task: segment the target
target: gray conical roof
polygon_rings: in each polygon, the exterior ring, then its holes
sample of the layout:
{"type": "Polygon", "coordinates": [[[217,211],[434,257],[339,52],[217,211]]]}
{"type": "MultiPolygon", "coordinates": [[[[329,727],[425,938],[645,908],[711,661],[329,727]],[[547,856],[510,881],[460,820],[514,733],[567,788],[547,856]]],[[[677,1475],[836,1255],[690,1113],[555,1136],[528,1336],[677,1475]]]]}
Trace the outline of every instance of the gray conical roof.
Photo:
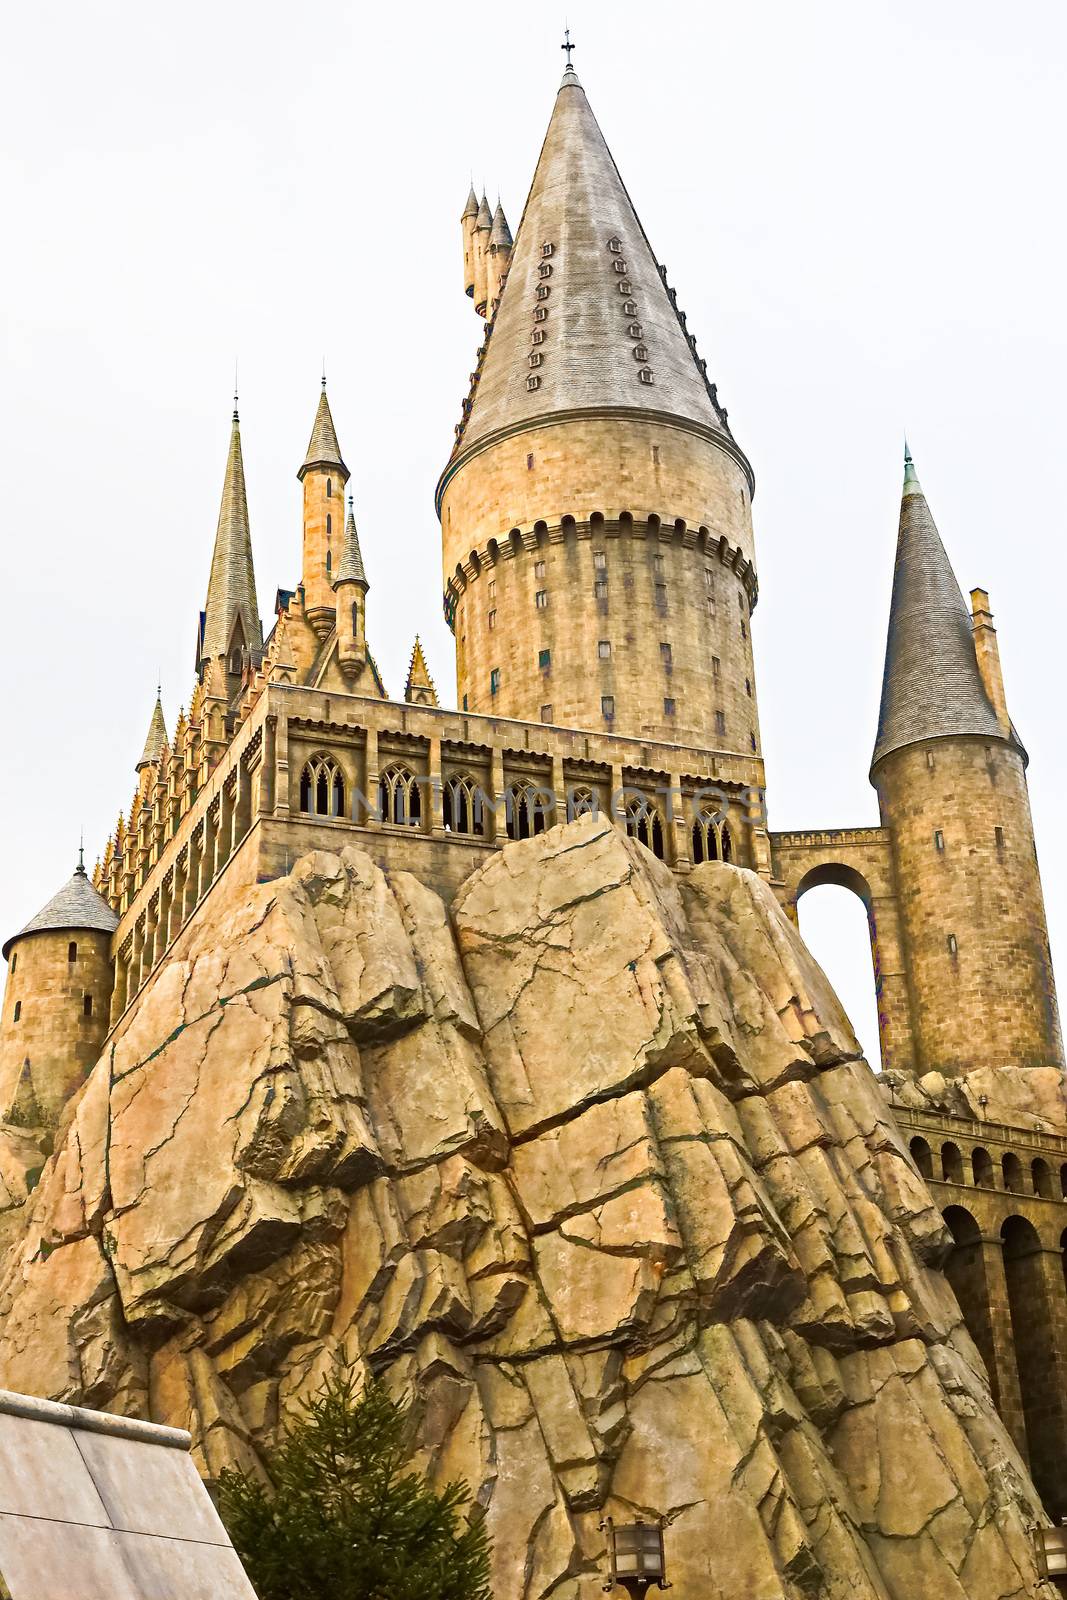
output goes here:
{"type": "Polygon", "coordinates": [[[230,648],[236,618],[240,620],[245,645],[250,651],[262,648],[262,628],[259,614],[251,543],[238,413],[235,408],[206,603],[201,618],[197,657],[197,673],[202,677],[204,663],[213,657],[226,655],[230,648]]]}
{"type": "Polygon", "coordinates": [[[564,74],[514,246],[507,279],[457,455],[489,437],[535,423],[551,413],[614,410],[668,413],[725,436],[724,427],[689,339],[669,295],[657,261],[576,74],[571,69],[564,74]],[[536,304],[546,308],[536,386],[529,388],[532,314],[536,304]],[[652,384],[640,380],[644,366],[652,372],[652,384]],[[549,291],[539,302],[535,297],[541,285],[549,291]],[[614,253],[608,243],[617,239],[622,248],[614,253]],[[623,309],[632,300],[635,312],[623,309]]]}
{"type": "Polygon", "coordinates": [[[5,942],[0,953],[6,959],[11,948],[18,939],[37,932],[65,930],[77,931],[84,930],[111,932],[117,927],[119,919],[108,903],[93,887],[80,863],[71,878],[59,891],[20,931],[5,942]]]}
{"type": "Polygon", "coordinates": [[[487,197],[484,193],[478,208],[475,227],[479,229],[491,230],[492,224],[492,216],[487,197]]]}
{"type": "Polygon", "coordinates": [[[472,183],[464,209],[461,215],[462,219],[468,216],[476,216],[478,211],[478,200],[472,183]]]}
{"type": "Polygon", "coordinates": [[[513,242],[512,237],[502,205],[499,200],[494,214],[490,242],[490,246],[509,248],[513,242]]]}
{"type": "Polygon", "coordinates": [[[924,740],[966,734],[1001,740],[1004,735],[984,687],[975,650],[971,618],[908,453],[906,461],[878,732],[872,767],[893,751],[924,740]]]}
{"type": "Polygon", "coordinates": [[[345,529],[344,545],[340,562],[333,580],[334,590],[343,582],[352,581],[360,583],[366,591],[369,587],[365,572],[354,515],[350,501],[345,529]]]}
{"type": "Polygon", "coordinates": [[[324,379],[306,457],[298,474],[301,481],[309,468],[320,466],[336,466],[343,472],[346,480],[349,474],[342,457],[326,392],[324,379]]]}
{"type": "Polygon", "coordinates": [[[146,766],[158,761],[168,741],[168,735],[160,697],[157,693],[157,698],[152,715],[143,753],[136,767],[138,773],[146,766]]]}

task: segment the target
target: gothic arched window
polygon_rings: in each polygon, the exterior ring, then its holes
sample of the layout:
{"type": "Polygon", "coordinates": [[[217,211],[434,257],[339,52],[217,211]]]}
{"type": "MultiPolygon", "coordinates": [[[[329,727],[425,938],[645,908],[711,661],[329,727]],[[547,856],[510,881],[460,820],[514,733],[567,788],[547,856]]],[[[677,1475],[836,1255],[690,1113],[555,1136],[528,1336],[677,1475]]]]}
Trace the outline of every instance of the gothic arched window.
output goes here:
{"type": "Polygon", "coordinates": [[[68,962],[74,963],[77,960],[78,948],[76,941],[71,941],[68,945],[68,962]]]}
{"type": "Polygon", "coordinates": [[[695,865],[707,861],[719,861],[730,862],[732,858],[732,841],[729,827],[720,812],[713,812],[706,802],[695,815],[692,828],[692,858],[695,865]]]}
{"type": "Polygon", "coordinates": [[[662,820],[658,808],[643,795],[635,794],[627,801],[625,809],[626,833],[647,847],[659,859],[665,859],[664,838],[662,820]]]}
{"type": "Polygon", "coordinates": [[[326,520],[326,527],[327,537],[330,538],[332,534],[332,516],[328,512],[326,520]]]}
{"type": "Polygon", "coordinates": [[[332,498],[332,479],[327,478],[326,485],[326,494],[327,498],[332,498]]]}
{"type": "Polygon", "coordinates": [[[552,809],[552,799],[550,795],[531,782],[522,781],[509,785],[506,794],[506,830],[509,839],[516,840],[525,839],[544,832],[547,826],[547,819],[552,809]]]}
{"type": "Polygon", "coordinates": [[[484,817],[484,807],[481,788],[470,775],[453,775],[446,780],[443,793],[443,817],[446,830],[458,834],[470,836],[483,836],[485,832],[484,817]]]}
{"type": "Polygon", "coordinates": [[[597,795],[589,786],[575,786],[568,792],[567,803],[568,821],[572,822],[583,816],[597,816],[599,811],[597,795]]]}
{"type": "Polygon", "coordinates": [[[344,777],[340,769],[330,756],[323,754],[312,757],[302,769],[300,784],[300,811],[305,814],[330,817],[341,817],[346,814],[344,777]]]}
{"type": "Polygon", "coordinates": [[[420,786],[418,780],[408,767],[400,763],[394,763],[385,769],[379,776],[379,809],[382,821],[400,826],[420,827],[422,818],[420,786]]]}
{"type": "Polygon", "coordinates": [[[326,554],[326,573],[329,578],[332,571],[332,551],[328,550],[326,554]]]}

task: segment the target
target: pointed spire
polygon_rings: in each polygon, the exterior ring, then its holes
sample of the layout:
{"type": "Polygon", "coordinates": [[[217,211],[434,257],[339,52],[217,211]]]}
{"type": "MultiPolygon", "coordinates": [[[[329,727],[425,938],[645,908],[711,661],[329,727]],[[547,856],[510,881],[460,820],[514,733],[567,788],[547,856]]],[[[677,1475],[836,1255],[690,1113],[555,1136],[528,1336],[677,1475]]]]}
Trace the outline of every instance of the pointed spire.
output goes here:
{"type": "MultiPolygon", "coordinates": [[[[463,428],[457,455],[502,432],[538,422],[549,414],[579,410],[649,410],[681,418],[718,437],[728,437],[702,367],[587,98],[571,67],[559,91],[510,259],[509,281],[522,284],[526,293],[500,297],[492,334],[463,428]],[[538,324],[545,336],[533,353],[530,347],[530,301],[536,288],[543,315],[538,324]]],[[[490,223],[484,198],[478,216],[479,228],[490,223]]]]}
{"type": "Polygon", "coordinates": [[[490,237],[490,246],[499,248],[510,249],[513,242],[512,236],[501,204],[498,200],[493,219],[492,229],[490,237]]]}
{"type": "Polygon", "coordinates": [[[343,552],[333,582],[334,589],[344,582],[354,582],[360,584],[365,591],[369,590],[369,584],[366,578],[354,516],[352,496],[349,497],[343,552]]]}
{"type": "Polygon", "coordinates": [[[307,471],[313,467],[336,467],[344,474],[346,481],[349,474],[341,455],[325,385],[324,375],[317,410],[305,459],[298,473],[298,478],[302,481],[307,471]]]}
{"type": "Polygon", "coordinates": [[[420,638],[416,635],[408,672],[404,697],[406,702],[436,707],[439,703],[434,683],[428,669],[420,638]]]}
{"type": "Polygon", "coordinates": [[[962,734],[1001,739],[1005,736],[985,689],[976,654],[971,618],[921,487],[910,451],[905,445],[905,468],[878,733],[871,769],[892,752],[924,740],[962,734]]]}
{"type": "Polygon", "coordinates": [[[205,608],[201,615],[196,667],[198,676],[202,677],[205,661],[228,653],[238,624],[243,644],[251,651],[262,648],[262,629],[259,615],[249,525],[237,400],[235,395],[230,444],[205,608]]]}
{"type": "Polygon", "coordinates": [[[477,213],[476,226],[479,229],[492,230],[492,214],[484,190],[477,213]]]}
{"type": "Polygon", "coordinates": [[[472,182],[463,212],[461,214],[461,221],[470,216],[476,217],[479,209],[479,203],[472,182]]]}
{"type": "Polygon", "coordinates": [[[168,742],[168,735],[160,695],[157,690],[157,697],[143,751],[135,769],[138,774],[146,767],[157,762],[168,742]]]}

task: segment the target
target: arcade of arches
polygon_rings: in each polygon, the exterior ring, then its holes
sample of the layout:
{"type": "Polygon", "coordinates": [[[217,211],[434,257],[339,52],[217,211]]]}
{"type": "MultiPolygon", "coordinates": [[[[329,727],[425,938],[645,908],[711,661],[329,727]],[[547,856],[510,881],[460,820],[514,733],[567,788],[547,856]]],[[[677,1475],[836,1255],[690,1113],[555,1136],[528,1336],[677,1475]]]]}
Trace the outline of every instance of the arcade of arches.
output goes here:
{"type": "Polygon", "coordinates": [[[1050,1516],[1067,1516],[1067,1137],[894,1107],[918,1170],[928,1181],[954,1241],[944,1269],[959,1302],[967,1329],[985,1364],[996,1406],[1026,1461],[1050,1516]]]}

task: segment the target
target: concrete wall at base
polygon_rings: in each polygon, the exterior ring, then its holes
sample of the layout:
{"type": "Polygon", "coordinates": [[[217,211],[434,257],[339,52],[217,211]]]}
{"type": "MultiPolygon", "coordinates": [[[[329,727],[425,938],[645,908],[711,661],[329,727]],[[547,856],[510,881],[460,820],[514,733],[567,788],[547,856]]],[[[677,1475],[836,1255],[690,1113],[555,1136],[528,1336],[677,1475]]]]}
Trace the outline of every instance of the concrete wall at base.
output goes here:
{"type": "Polygon", "coordinates": [[[204,1600],[257,1600],[189,1453],[189,1436],[176,1430],[0,1391],[0,1591],[15,1600],[204,1600]]]}

